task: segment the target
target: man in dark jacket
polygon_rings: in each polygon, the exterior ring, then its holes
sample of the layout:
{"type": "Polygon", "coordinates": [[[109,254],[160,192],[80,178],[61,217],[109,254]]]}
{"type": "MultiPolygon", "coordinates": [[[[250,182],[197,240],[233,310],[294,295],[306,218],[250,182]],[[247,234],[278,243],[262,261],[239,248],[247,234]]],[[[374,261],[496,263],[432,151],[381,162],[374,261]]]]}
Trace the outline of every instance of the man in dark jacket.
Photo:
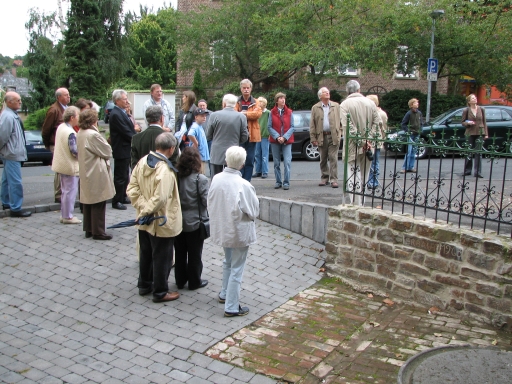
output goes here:
{"type": "MultiPolygon", "coordinates": [[[[55,96],[57,100],[48,110],[42,126],[42,137],[45,148],[50,150],[53,154],[55,143],[55,139],[57,128],[63,121],[63,113],[70,101],[70,96],[69,91],[65,88],[60,88],[55,91],[55,96]]],[[[60,203],[61,194],[60,179],[60,175],[55,172],[54,181],[54,188],[55,202],[60,203]]]]}
{"type": "Polygon", "coordinates": [[[132,137],[136,134],[132,120],[128,116],[125,110],[128,105],[128,101],[127,92],[123,90],[114,90],[112,97],[115,105],[111,112],[109,120],[110,134],[111,143],[114,161],[114,184],[116,193],[112,201],[112,206],[114,209],[127,210],[125,205],[130,203],[126,195],[126,191],[129,181],[129,173],[131,150],[131,143],[132,137]]]}

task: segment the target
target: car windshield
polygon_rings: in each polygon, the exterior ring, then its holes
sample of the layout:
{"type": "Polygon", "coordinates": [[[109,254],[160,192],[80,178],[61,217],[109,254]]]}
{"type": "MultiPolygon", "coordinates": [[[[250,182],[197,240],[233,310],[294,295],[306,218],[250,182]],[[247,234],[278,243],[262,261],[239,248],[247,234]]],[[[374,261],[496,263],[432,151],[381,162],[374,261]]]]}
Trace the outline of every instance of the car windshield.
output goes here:
{"type": "Polygon", "coordinates": [[[40,132],[37,132],[25,131],[25,137],[27,141],[42,141],[42,137],[40,132]]]}
{"type": "Polygon", "coordinates": [[[440,122],[446,118],[446,116],[454,112],[453,108],[452,110],[447,111],[436,117],[430,121],[430,124],[440,124],[440,122]]]}

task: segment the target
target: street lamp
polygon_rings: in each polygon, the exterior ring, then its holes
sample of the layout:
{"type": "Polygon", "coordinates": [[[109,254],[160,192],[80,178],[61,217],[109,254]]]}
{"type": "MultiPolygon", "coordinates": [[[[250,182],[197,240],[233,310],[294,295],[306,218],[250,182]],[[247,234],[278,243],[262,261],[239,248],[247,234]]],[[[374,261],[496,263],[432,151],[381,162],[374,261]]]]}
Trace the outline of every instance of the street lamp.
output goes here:
{"type": "MultiPolygon", "coordinates": [[[[430,57],[432,60],[434,53],[434,43],[435,25],[436,19],[440,17],[445,13],[444,10],[433,10],[430,15],[432,19],[432,31],[431,38],[430,57]]],[[[430,120],[430,110],[431,98],[432,82],[429,78],[428,85],[427,103],[426,116],[426,122],[428,123],[430,120]]]]}

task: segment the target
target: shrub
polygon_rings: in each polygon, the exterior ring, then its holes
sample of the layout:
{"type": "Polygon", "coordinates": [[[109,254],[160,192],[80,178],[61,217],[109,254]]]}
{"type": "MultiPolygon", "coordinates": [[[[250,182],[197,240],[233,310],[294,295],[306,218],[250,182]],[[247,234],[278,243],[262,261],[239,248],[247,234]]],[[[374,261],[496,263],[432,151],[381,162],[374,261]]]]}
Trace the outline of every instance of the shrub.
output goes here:
{"type": "MultiPolygon", "coordinates": [[[[419,108],[425,118],[427,101],[427,95],[417,90],[394,90],[380,97],[380,106],[388,115],[388,127],[398,126],[409,109],[408,105],[408,101],[413,98],[418,99],[420,104],[419,108]]],[[[455,107],[459,107],[465,105],[465,97],[458,95],[444,95],[436,93],[431,96],[431,117],[437,116],[449,109],[455,107]]]]}
{"type": "Polygon", "coordinates": [[[24,125],[25,130],[41,130],[47,112],[50,107],[49,105],[48,107],[41,109],[38,110],[28,115],[27,119],[25,120],[24,125]]]}

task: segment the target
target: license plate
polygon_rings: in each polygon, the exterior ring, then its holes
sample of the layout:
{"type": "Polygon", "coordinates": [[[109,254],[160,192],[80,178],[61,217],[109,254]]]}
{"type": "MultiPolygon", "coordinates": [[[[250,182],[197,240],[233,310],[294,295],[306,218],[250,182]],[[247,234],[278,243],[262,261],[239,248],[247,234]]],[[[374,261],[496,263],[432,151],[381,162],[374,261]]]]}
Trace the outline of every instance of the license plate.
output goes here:
{"type": "Polygon", "coordinates": [[[43,145],[34,145],[33,148],[36,149],[45,149],[45,146],[43,145]]]}

